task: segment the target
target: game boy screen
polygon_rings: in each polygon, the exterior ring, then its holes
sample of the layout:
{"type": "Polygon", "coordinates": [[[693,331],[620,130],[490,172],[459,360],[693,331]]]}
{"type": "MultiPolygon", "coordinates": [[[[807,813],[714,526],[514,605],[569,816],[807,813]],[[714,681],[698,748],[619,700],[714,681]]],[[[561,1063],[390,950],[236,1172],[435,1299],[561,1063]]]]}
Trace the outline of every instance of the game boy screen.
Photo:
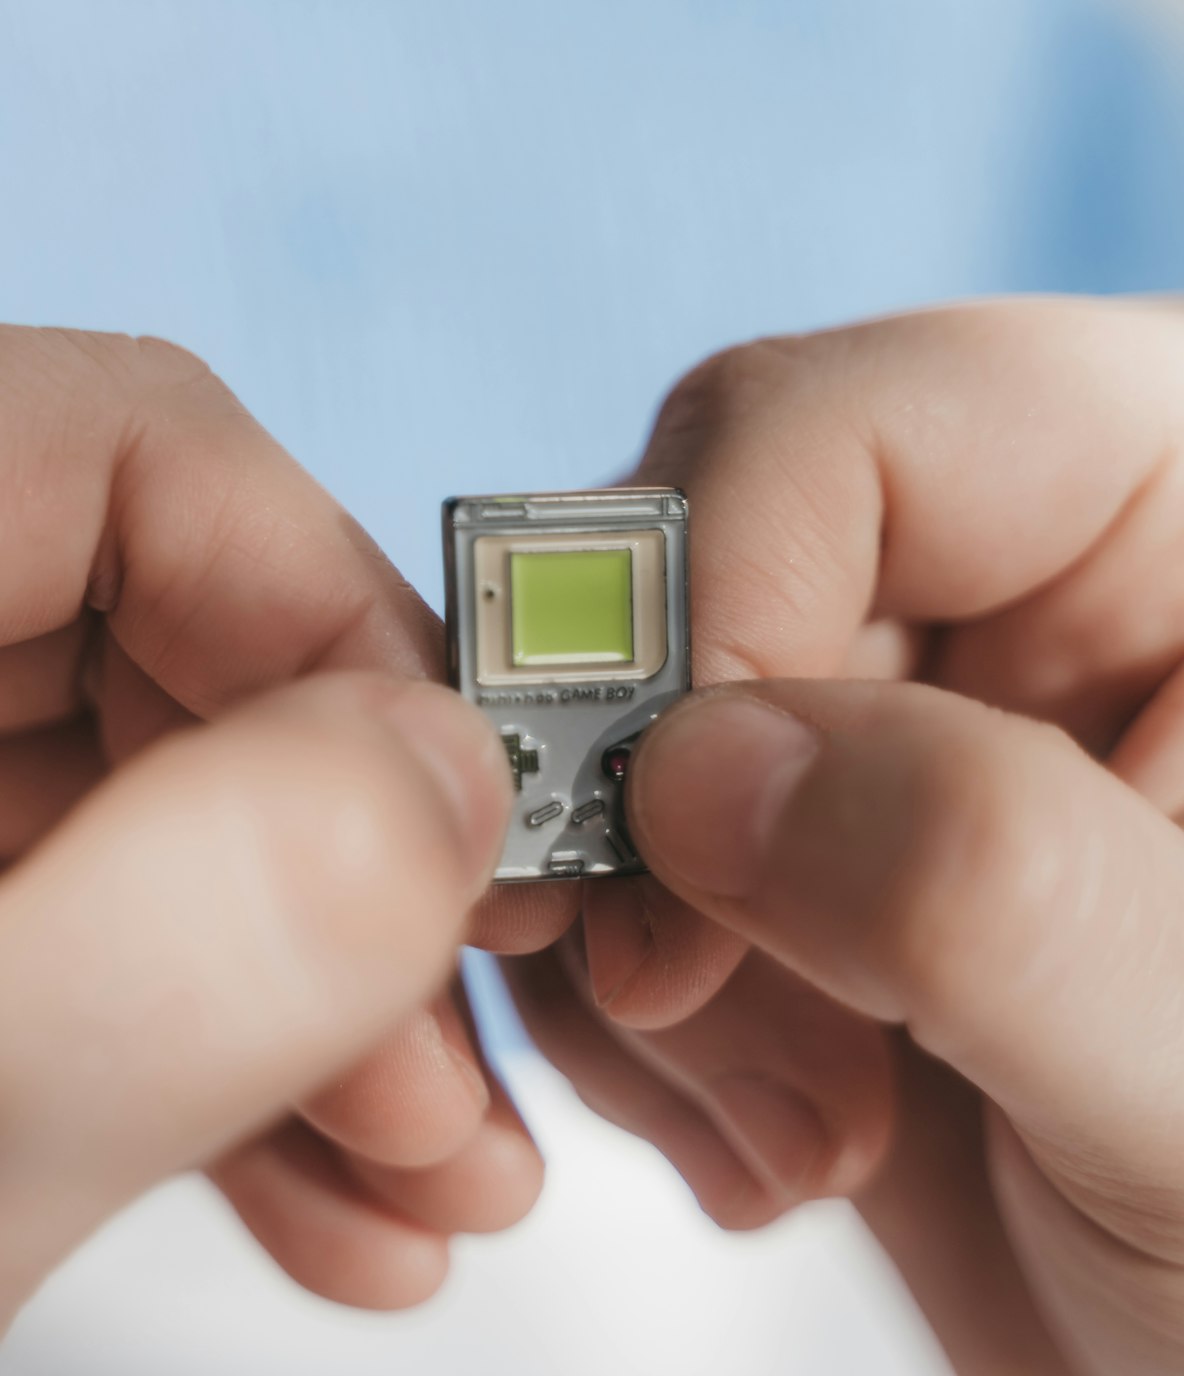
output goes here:
{"type": "Polygon", "coordinates": [[[632,662],[634,654],[632,551],[628,548],[513,553],[510,557],[511,645],[515,667],[632,662]]]}

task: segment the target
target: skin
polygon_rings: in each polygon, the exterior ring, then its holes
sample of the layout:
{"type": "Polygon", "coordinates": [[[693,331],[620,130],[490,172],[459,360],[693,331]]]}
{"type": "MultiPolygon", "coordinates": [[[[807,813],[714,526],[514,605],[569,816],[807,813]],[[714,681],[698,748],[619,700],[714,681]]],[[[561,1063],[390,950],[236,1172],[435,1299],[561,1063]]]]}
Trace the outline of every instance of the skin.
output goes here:
{"type": "Polygon", "coordinates": [[[258,1237],[301,1282],[329,1297],[384,1309],[419,1302],[442,1282],[451,1233],[501,1228],[524,1214],[541,1186],[541,1162],[519,1119],[474,1047],[463,1002],[446,990],[472,903],[488,885],[511,801],[502,748],[486,722],[452,693],[416,680],[439,676],[440,635],[434,619],[362,532],[273,441],[196,358],[157,340],[0,328],[0,524],[6,571],[0,591],[0,999],[0,1332],[47,1271],[103,1218],[161,1177],[204,1164],[258,1237]]]}
{"type": "MultiPolygon", "coordinates": [[[[691,496],[697,683],[707,685],[649,732],[631,766],[628,801],[633,835],[654,874],[636,883],[588,885],[579,927],[552,950],[506,965],[533,1034],[595,1109],[662,1148],[721,1224],[749,1228],[817,1195],[850,1195],[905,1275],[959,1373],[1170,1373],[1184,1369],[1184,837],[1184,581],[1175,573],[1184,530],[1184,316],[1159,304],[1031,301],[922,313],[807,338],[765,341],[711,359],[674,389],[637,477],[682,485],[691,496]]],[[[540,930],[555,921],[561,899],[534,898],[540,930]]]]}

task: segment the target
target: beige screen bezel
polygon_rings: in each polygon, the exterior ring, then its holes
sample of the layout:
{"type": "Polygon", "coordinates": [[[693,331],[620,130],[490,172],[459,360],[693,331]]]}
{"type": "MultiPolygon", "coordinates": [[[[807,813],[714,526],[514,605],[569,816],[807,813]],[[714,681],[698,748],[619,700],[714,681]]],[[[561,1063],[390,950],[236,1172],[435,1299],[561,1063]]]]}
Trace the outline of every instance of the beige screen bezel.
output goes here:
{"type": "Polygon", "coordinates": [[[526,682],[545,684],[576,682],[635,681],[651,677],[661,669],[667,659],[666,538],[661,529],[630,531],[577,532],[479,536],[473,543],[473,592],[475,608],[476,682],[484,687],[526,682]],[[559,666],[513,665],[511,644],[510,555],[540,552],[574,552],[629,549],[632,554],[633,661],[605,660],[559,666]]]}

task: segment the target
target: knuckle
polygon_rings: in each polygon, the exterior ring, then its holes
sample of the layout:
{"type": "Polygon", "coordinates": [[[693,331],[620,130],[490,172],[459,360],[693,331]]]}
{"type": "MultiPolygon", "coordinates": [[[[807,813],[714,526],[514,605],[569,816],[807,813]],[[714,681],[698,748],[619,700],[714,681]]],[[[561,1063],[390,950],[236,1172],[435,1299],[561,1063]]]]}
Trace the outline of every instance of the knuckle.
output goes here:
{"type": "MultiPolygon", "coordinates": [[[[210,417],[245,417],[247,413],[232,391],[201,357],[180,344],[154,336],[141,336],[125,340],[130,372],[133,376],[133,402],[145,420],[167,412],[171,420],[181,420],[191,428],[191,440],[196,440],[210,417]]],[[[193,450],[200,452],[203,445],[196,443],[193,450]]]]}
{"type": "Polygon", "coordinates": [[[162,382],[183,385],[214,379],[214,374],[206,362],[187,348],[172,341],[153,336],[140,336],[126,340],[128,345],[140,365],[148,374],[162,382]]]}
{"type": "Polygon", "coordinates": [[[660,407],[654,430],[654,442],[676,439],[731,424],[765,407],[784,387],[796,354],[809,346],[806,340],[786,339],[761,339],[725,349],[701,362],[675,384],[660,407]]]}

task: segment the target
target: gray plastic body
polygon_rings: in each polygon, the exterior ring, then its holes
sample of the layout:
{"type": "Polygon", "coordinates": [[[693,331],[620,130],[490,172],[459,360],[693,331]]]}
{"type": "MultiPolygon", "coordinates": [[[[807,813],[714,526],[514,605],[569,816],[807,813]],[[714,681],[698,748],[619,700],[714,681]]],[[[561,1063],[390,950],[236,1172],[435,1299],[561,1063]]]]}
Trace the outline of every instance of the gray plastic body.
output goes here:
{"type": "Polygon", "coordinates": [[[487,715],[502,735],[515,781],[514,813],[496,879],[516,881],[619,874],[645,870],[628,836],[623,807],[623,778],[636,737],[690,686],[689,606],[687,572],[687,501],[675,489],[621,489],[578,493],[454,498],[445,503],[443,516],[450,676],[455,687],[487,715]],[[578,551],[616,542],[651,551],[645,587],[633,586],[635,625],[641,618],[640,598],[646,597],[646,615],[664,617],[664,653],[659,667],[637,661],[585,669],[577,665],[514,669],[513,681],[490,681],[488,642],[510,621],[482,621],[483,603],[508,594],[509,577],[490,576],[491,558],[542,545],[545,540],[578,551]]]}

